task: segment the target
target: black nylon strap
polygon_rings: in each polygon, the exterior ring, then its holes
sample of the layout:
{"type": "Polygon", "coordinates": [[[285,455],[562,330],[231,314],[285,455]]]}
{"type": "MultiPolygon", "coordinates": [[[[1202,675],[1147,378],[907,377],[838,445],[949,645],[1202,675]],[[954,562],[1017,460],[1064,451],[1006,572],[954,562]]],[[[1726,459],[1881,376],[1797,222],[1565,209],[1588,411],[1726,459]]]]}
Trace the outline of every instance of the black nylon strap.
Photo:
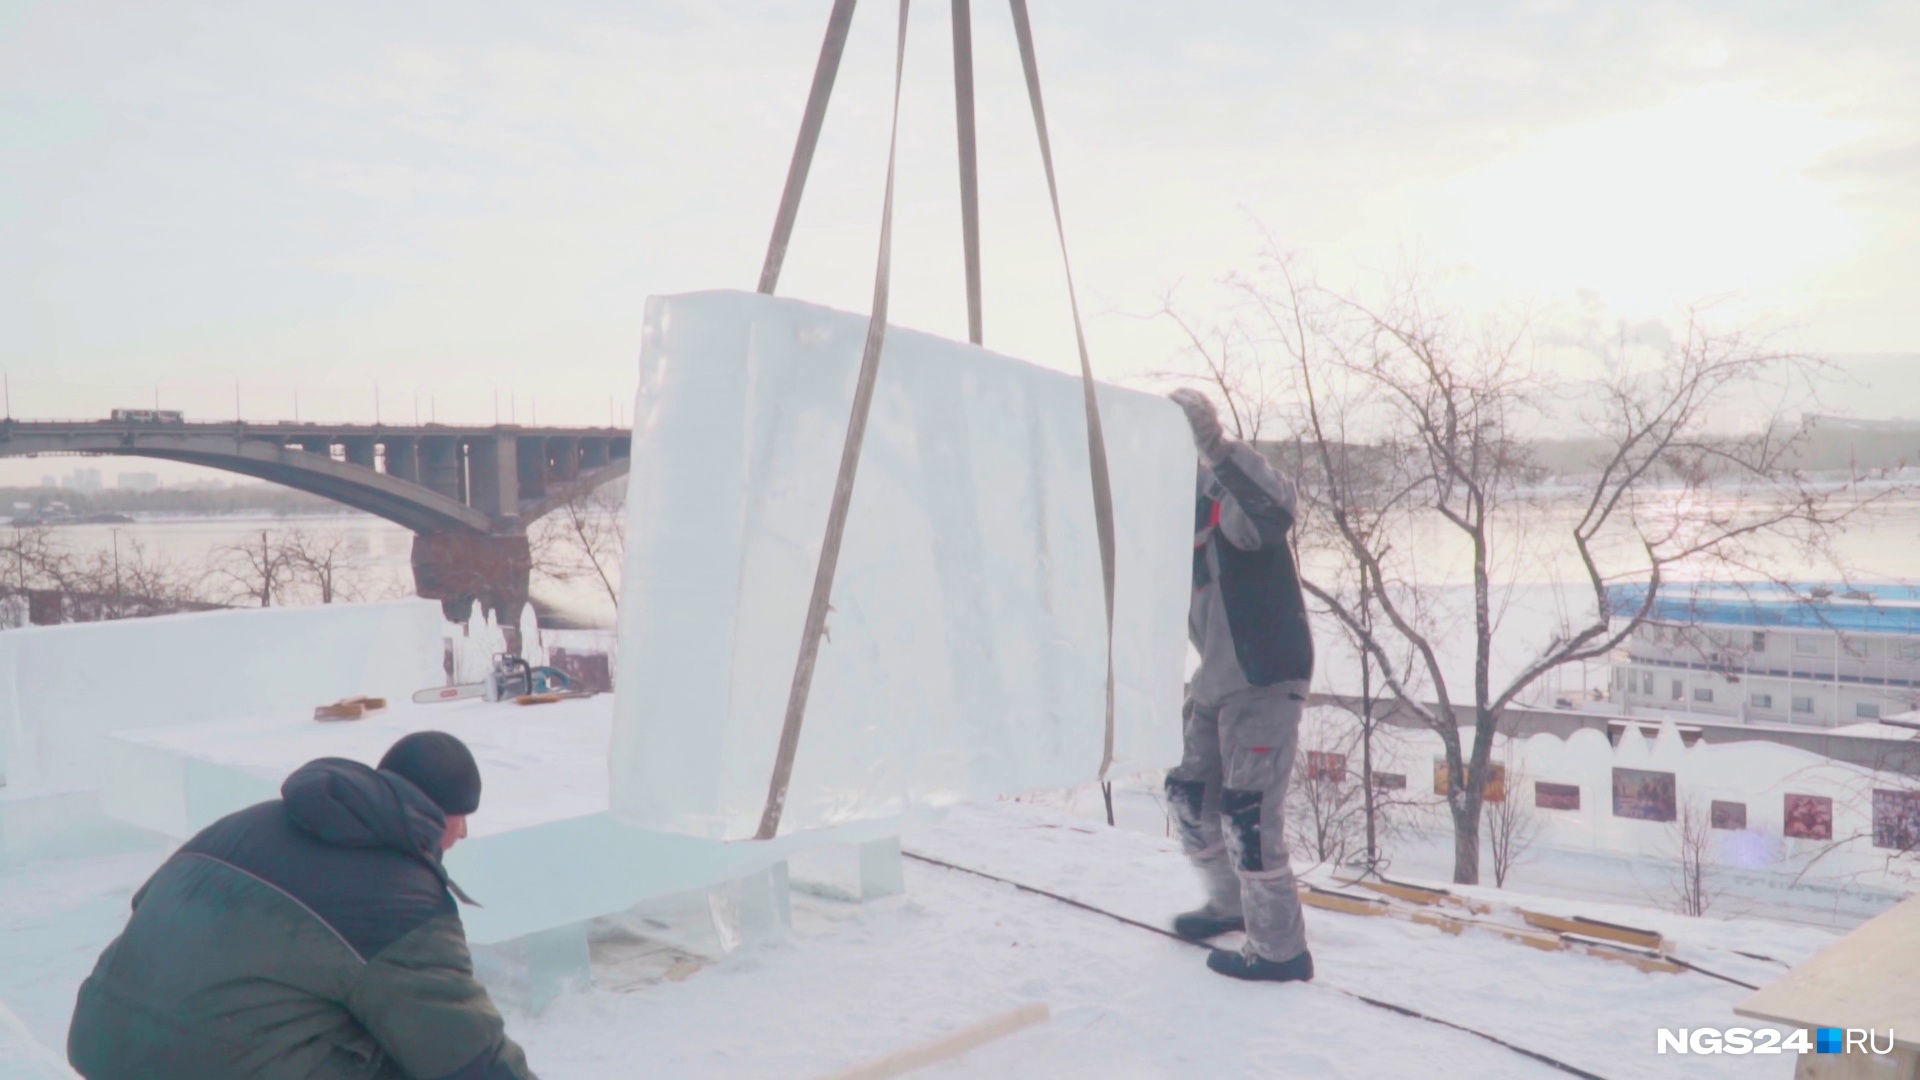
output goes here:
{"type": "Polygon", "coordinates": [[[976,345],[983,344],[982,285],[979,221],[978,184],[970,0],[951,0],[956,111],[963,238],[968,314],[969,340],[976,345]]]}
{"type": "Polygon", "coordinates": [[[816,70],[759,282],[758,292],[770,295],[775,292],[796,219],[801,198],[845,45],[856,0],[835,0],[816,70]]]}
{"type": "Polygon", "coordinates": [[[898,123],[910,0],[900,0],[896,52],[896,72],[889,149],[872,310],[828,520],[768,793],[756,839],[765,840],[775,837],[781,819],[823,632],[885,337],[890,287],[891,236],[898,123]]]}
{"type": "Polygon", "coordinates": [[[1115,737],[1114,707],[1113,638],[1116,573],[1115,569],[1116,547],[1110,474],[1089,355],[1073,280],[1040,85],[1032,33],[1025,0],[1010,0],[1015,29],[1036,129],[1062,256],[1082,375],[1095,519],[1101,557],[1106,616],[1106,686],[1104,742],[1099,777],[1103,782],[1112,763],[1115,737]]]}

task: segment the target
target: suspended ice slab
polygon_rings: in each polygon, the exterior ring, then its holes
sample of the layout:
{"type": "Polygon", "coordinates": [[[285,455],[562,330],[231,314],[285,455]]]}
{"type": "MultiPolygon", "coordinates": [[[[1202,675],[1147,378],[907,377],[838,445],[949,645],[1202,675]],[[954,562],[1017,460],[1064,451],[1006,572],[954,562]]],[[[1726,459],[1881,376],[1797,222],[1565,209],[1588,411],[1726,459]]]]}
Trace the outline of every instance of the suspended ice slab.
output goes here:
{"type": "MultiPolygon", "coordinates": [[[[890,326],[823,643],[783,821],[783,832],[896,815],[910,808],[1088,781],[1098,773],[1104,732],[1105,620],[1080,379],[960,343],[890,326]]],[[[611,792],[615,816],[640,828],[722,840],[752,836],[765,801],[848,418],[868,318],[759,294],[715,291],[649,300],[632,453],[611,792]]],[[[1102,385],[1098,392],[1113,480],[1117,534],[1115,770],[1140,770],[1177,762],[1196,454],[1179,408],[1155,395],[1102,385]]]]}

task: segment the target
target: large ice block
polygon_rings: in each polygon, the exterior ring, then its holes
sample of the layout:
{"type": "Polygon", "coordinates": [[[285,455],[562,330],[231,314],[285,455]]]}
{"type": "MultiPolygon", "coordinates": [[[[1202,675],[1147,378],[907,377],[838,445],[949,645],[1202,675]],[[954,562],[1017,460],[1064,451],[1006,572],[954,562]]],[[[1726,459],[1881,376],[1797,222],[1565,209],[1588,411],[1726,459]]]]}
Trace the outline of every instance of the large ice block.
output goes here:
{"type": "Polygon", "coordinates": [[[706,890],[768,870],[808,843],[869,845],[897,834],[907,821],[858,822],[839,830],[785,837],[768,844],[729,844],[626,828],[609,817],[607,751],[612,723],[611,698],[604,696],[531,707],[474,700],[427,705],[399,702],[352,723],[316,723],[304,715],[285,714],[156,730],[120,732],[100,740],[106,757],[100,804],[115,819],[182,841],[226,814],[277,796],[283,779],[302,764],[325,755],[375,764],[395,740],[417,730],[442,730],[458,735],[473,752],[482,778],[481,808],[468,820],[470,835],[446,855],[452,877],[484,906],[462,909],[468,935],[473,943],[500,943],[616,913],[654,898],[706,890]]]}
{"type": "Polygon", "coordinates": [[[12,630],[0,634],[0,765],[10,789],[32,791],[97,785],[106,766],[100,736],[114,732],[232,719],[285,710],[309,712],[315,705],[362,693],[405,699],[412,691],[442,682],[442,618],[436,603],[412,600],[392,603],[239,610],[12,630]]]}
{"type": "MultiPolygon", "coordinates": [[[[783,832],[874,818],[969,798],[1085,782],[1097,774],[1103,742],[1105,624],[1080,379],[967,345],[890,327],[827,623],[783,821],[783,832]]],[[[765,800],[856,381],[867,317],[755,294],[717,291],[649,300],[633,443],[612,774],[614,814],[637,827],[718,839],[752,836],[765,800]]],[[[1161,767],[1178,760],[1195,455],[1181,411],[1159,396],[1103,385],[1098,391],[1113,479],[1117,543],[1115,770],[1161,767]]]]}

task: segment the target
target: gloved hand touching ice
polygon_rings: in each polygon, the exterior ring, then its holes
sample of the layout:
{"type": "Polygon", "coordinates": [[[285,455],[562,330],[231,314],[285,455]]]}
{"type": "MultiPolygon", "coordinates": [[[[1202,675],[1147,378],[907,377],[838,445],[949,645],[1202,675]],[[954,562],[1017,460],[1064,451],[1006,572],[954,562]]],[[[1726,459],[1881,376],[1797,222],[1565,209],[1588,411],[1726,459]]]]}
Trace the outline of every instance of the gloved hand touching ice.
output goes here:
{"type": "Polygon", "coordinates": [[[1170,392],[1168,397],[1182,408],[1192,429],[1196,446],[1203,458],[1210,464],[1218,463],[1227,453],[1226,439],[1214,405],[1208,398],[1197,390],[1183,387],[1170,392]]]}

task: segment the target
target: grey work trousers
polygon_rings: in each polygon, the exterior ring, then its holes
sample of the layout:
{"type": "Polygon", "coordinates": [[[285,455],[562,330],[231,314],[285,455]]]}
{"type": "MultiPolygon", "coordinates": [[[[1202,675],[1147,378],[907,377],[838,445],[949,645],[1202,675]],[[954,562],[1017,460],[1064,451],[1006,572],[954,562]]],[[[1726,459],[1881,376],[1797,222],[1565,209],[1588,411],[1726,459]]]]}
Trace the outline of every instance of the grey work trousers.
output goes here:
{"type": "Polygon", "coordinates": [[[1284,836],[1284,803],[1297,748],[1299,723],[1309,687],[1303,680],[1241,690],[1212,705],[1188,700],[1184,720],[1185,752],[1181,764],[1167,774],[1166,790],[1183,848],[1198,870],[1209,894],[1208,908],[1216,914],[1244,916],[1251,949],[1266,960],[1286,961],[1306,950],[1304,923],[1284,836]]]}

